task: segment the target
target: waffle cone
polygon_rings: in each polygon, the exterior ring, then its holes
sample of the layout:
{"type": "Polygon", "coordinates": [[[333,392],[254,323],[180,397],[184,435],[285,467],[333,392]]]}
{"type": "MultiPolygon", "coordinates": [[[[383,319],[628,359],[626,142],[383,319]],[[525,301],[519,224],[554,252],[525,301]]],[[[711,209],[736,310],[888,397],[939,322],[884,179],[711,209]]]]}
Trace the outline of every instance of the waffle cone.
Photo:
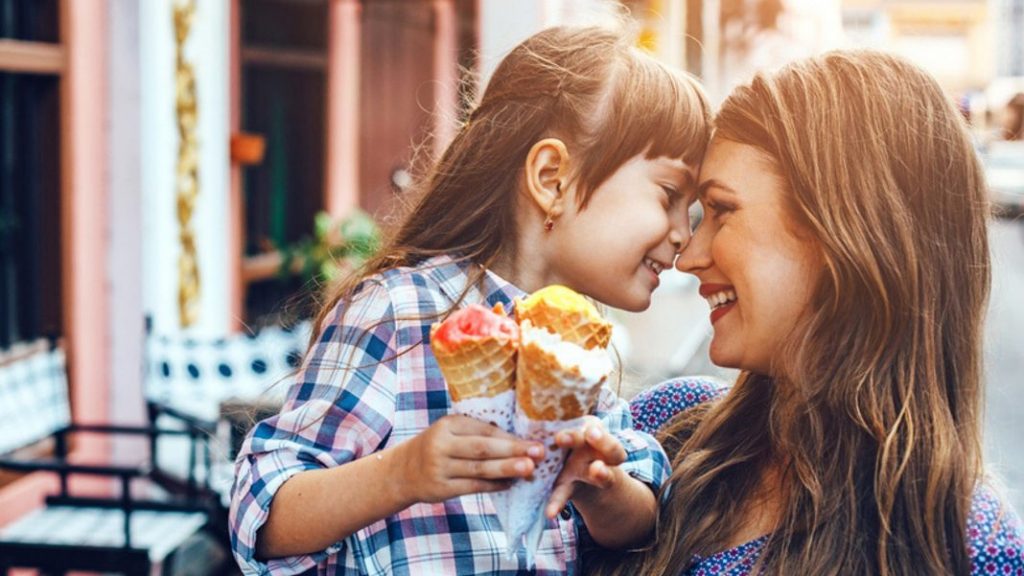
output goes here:
{"type": "Polygon", "coordinates": [[[589,381],[582,375],[578,366],[563,366],[554,355],[532,341],[523,345],[519,350],[515,388],[517,402],[520,410],[530,419],[547,421],[562,420],[569,420],[587,415],[596,403],[601,387],[607,376],[589,381]]]}
{"type": "Polygon", "coordinates": [[[596,320],[589,318],[582,312],[568,312],[550,305],[546,302],[542,301],[523,311],[517,305],[516,312],[516,320],[521,324],[528,319],[533,326],[545,328],[549,331],[560,335],[564,341],[575,343],[588,350],[596,347],[603,348],[607,347],[610,341],[612,325],[602,320],[596,320]]]}
{"type": "MultiPolygon", "coordinates": [[[[464,341],[460,346],[452,348],[435,344],[433,350],[436,359],[449,388],[453,402],[474,398],[489,398],[512,389],[515,383],[516,357],[517,341],[506,338],[487,337],[464,341]]],[[[438,324],[431,329],[432,342],[438,324]]]]}

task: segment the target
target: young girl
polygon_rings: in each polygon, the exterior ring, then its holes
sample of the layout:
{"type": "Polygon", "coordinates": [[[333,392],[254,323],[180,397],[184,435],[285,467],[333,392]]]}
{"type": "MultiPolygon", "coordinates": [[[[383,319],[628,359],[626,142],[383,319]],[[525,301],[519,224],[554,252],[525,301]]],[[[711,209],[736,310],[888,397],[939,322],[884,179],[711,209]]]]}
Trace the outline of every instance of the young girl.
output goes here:
{"type": "Polygon", "coordinates": [[[675,454],[672,479],[666,484],[655,544],[609,571],[621,574],[813,575],[1024,574],[1020,521],[984,480],[980,436],[980,400],[983,380],[981,338],[990,280],[987,226],[989,207],[983,174],[961,117],[933,78],[906,61],[876,52],[837,52],[791,65],[735,90],[716,116],[714,136],[700,171],[700,200],[706,215],[677,261],[677,268],[696,276],[712,310],[711,360],[744,371],[730,391],[678,380],[643,395],[634,404],[638,423],[663,432],[667,451],[675,454]],[[669,405],[687,409],[671,420],[669,405]]]}
{"type": "MultiPolygon", "coordinates": [[[[355,281],[342,287],[320,314],[317,335],[279,415],[256,425],[240,453],[231,512],[233,552],[247,574],[513,574],[529,570],[524,556],[505,558],[506,541],[487,494],[530,475],[546,447],[522,441],[479,421],[449,414],[450,399],[427,339],[431,324],[470,302],[513,307],[513,299],[552,283],[563,284],[611,306],[634,311],[645,309],[663,271],[689,236],[687,206],[709,133],[709,109],[698,84],[634,49],[625,35],[599,28],[555,28],[537,34],[516,47],[498,67],[481,101],[427,179],[422,196],[384,248],[355,281]]],[[[573,450],[545,512],[549,519],[536,558],[536,574],[575,574],[581,538],[612,548],[641,544],[651,534],[656,506],[654,492],[667,475],[667,460],[652,437],[633,431],[627,405],[606,389],[588,426],[556,440],[573,450]]]]}

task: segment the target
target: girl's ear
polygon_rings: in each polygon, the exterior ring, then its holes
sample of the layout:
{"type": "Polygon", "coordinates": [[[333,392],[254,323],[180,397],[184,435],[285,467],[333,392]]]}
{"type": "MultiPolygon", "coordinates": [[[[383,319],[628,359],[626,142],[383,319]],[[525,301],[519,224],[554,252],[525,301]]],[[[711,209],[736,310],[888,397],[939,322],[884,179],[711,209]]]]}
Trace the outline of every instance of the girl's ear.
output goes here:
{"type": "Polygon", "coordinates": [[[550,219],[558,217],[563,210],[563,201],[565,189],[565,180],[569,173],[569,156],[566,146],[562,140],[555,138],[545,138],[535,143],[531,148],[526,158],[525,169],[526,186],[530,196],[542,213],[550,219]]]}

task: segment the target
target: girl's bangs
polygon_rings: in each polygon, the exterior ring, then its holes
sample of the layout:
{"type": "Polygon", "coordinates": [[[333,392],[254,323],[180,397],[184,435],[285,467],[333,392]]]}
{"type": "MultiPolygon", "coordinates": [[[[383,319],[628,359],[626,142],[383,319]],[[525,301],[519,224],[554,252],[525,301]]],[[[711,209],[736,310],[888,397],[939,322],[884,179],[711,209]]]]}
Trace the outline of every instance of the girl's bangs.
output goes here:
{"type": "Polygon", "coordinates": [[[612,76],[606,117],[588,139],[587,165],[580,172],[581,185],[589,191],[596,187],[629,159],[642,153],[648,158],[666,157],[681,159],[689,165],[699,166],[711,136],[711,114],[708,102],[697,80],[683,72],[671,70],[645,55],[637,54],[612,76]]]}
{"type": "Polygon", "coordinates": [[[630,73],[620,75],[615,89],[614,104],[610,112],[612,117],[606,126],[616,128],[616,134],[608,134],[609,140],[618,141],[626,159],[644,151],[649,158],[662,157],[680,158],[688,164],[700,164],[710,137],[711,117],[710,107],[697,81],[683,71],[672,70],[644,55],[640,55],[631,62],[630,73]]]}

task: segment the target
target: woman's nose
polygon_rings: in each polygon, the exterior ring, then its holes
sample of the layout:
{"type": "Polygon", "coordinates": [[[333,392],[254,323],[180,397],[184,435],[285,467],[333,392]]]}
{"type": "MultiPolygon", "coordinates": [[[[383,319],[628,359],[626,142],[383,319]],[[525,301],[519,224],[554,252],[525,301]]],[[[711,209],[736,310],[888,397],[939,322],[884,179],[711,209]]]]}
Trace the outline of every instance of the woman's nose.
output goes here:
{"type": "Polygon", "coordinates": [[[709,247],[711,236],[706,227],[699,227],[693,235],[689,237],[687,242],[683,245],[675,262],[676,269],[682,272],[694,273],[711,265],[710,251],[709,247]]]}

